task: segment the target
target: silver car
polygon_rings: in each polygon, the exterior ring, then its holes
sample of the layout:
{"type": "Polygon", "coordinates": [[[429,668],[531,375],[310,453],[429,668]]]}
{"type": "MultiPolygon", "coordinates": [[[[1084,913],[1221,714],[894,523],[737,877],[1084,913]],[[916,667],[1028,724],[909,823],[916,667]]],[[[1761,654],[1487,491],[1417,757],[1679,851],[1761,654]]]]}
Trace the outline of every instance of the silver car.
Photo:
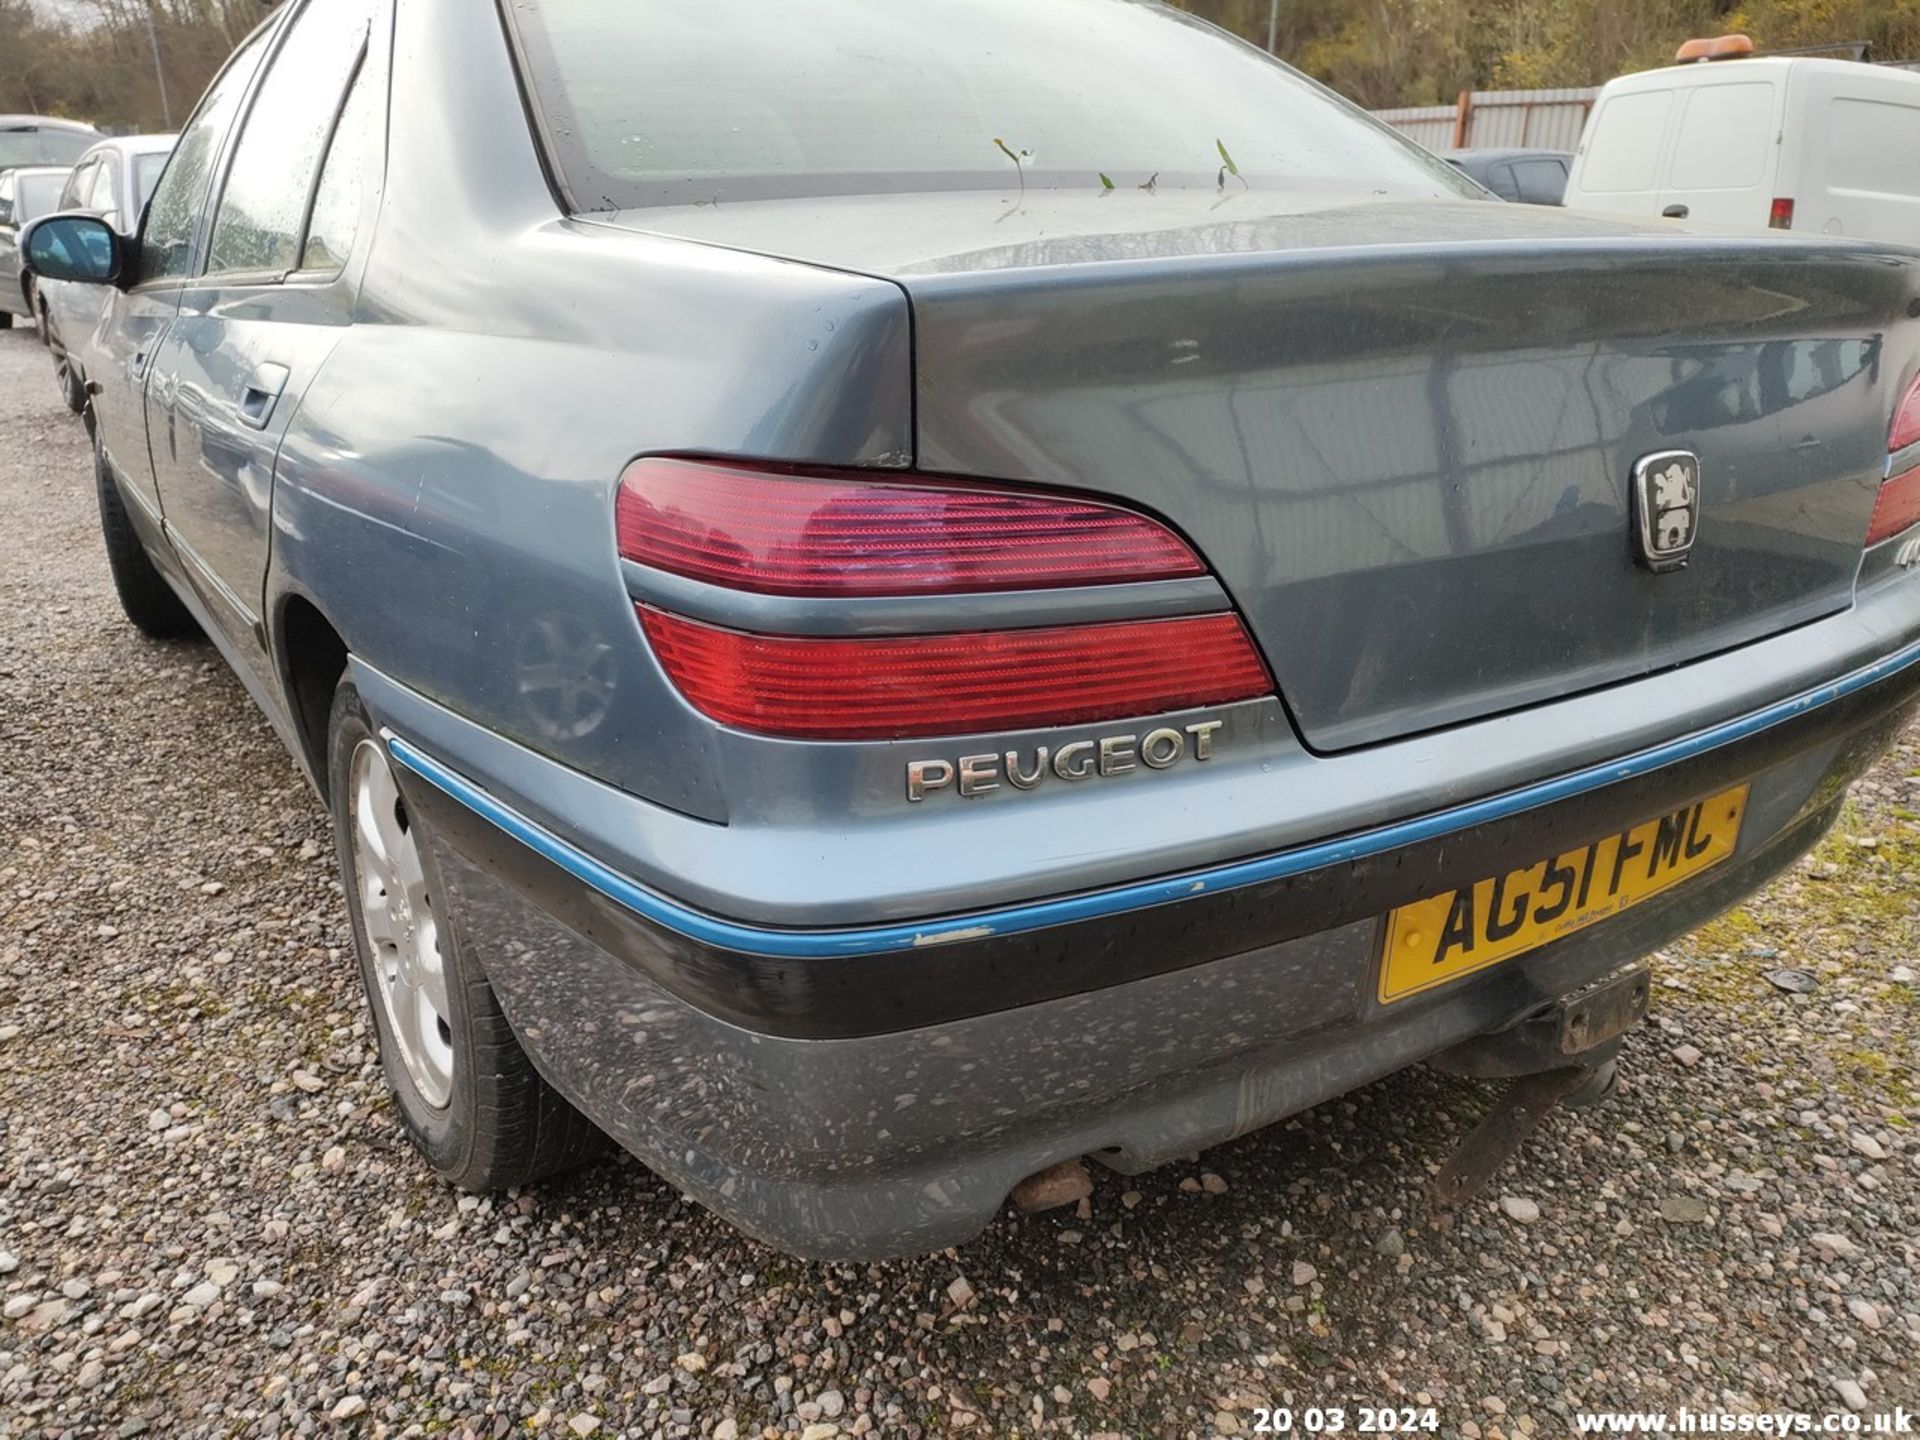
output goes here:
{"type": "Polygon", "coordinates": [[[63,167],[24,167],[0,173],[0,329],[10,328],[17,317],[32,321],[38,312],[34,280],[23,270],[18,240],[24,227],[34,219],[56,212],[69,172],[63,167]]]}
{"type": "MultiPolygon", "coordinates": [[[[171,133],[110,138],[89,148],[74,165],[61,196],[59,209],[71,213],[83,212],[100,218],[122,233],[135,233],[176,139],[171,133]]],[[[40,286],[37,307],[42,334],[54,357],[56,377],[69,408],[80,414],[86,406],[86,378],[83,366],[76,361],[67,342],[67,336],[86,337],[99,320],[105,297],[98,286],[54,281],[40,286]]]]}
{"type": "MultiPolygon", "coordinates": [[[[240,48],[184,130],[137,236],[85,215],[39,221],[26,240],[39,273],[102,284],[106,310],[82,347],[106,549],[129,617],[155,636],[202,631],[232,663],[331,808],[360,964],[401,1120],[438,1173],[474,1190],[529,1182],[616,1142],[751,1233],[806,1255],[871,1258],[964,1242],[1007,1201],[1070,1197],[1088,1158],[1130,1173],[1223,1141],[1417,1061],[1519,1082],[1520,1108],[1602,1093],[1623,1034],[1646,1008],[1646,953],[1739,900],[1808,850],[1920,692],[1920,251],[1795,234],[1724,238],[1504,203],[1268,56],[1176,11],[1130,0],[517,1],[481,18],[471,0],[294,0],[240,48]]],[[[1462,1194],[1503,1148],[1488,1139],[1451,1172],[1462,1194]]]]}

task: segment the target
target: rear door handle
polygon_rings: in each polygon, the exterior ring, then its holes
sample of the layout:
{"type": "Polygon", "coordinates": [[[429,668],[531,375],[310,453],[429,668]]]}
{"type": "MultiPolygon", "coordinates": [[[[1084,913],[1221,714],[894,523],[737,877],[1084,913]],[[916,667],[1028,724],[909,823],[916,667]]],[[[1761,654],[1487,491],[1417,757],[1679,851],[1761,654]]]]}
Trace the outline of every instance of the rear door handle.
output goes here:
{"type": "Polygon", "coordinates": [[[287,367],[271,363],[263,363],[257,367],[243,391],[239,411],[240,420],[252,429],[264,429],[271,417],[290,375],[287,367]]]}
{"type": "Polygon", "coordinates": [[[1662,212],[1663,218],[1678,219],[1685,219],[1689,217],[1690,207],[1685,204],[1674,204],[1666,207],[1662,212]]]}

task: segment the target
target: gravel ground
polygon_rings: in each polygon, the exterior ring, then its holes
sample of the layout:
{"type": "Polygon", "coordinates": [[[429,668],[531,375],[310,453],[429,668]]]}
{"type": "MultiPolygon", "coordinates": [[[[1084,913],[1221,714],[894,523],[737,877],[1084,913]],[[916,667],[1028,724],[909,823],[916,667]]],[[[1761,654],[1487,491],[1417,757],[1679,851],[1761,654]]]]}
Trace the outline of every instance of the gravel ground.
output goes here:
{"type": "Polygon", "coordinates": [[[1248,1431],[1260,1405],[1432,1404],[1448,1436],[1566,1435],[1580,1407],[1881,1409],[1920,1401],[1920,1193],[1916,1193],[1914,883],[1920,868],[1920,732],[1861,785],[1843,829],[1755,903],[1663,957],[1653,1019],[1631,1038],[1620,1097],[1602,1110],[1556,1117],[1481,1200],[1449,1221],[1423,1201],[1425,1179],[1488,1102],[1487,1088],[1413,1071],[1200,1158],[1131,1182],[1101,1174],[1089,1210],[1003,1220],[963,1251],[871,1268],[804,1265],[745,1240],[629,1161],[492,1201],[456,1197],[408,1152],[381,1084],[320,805],[211,648],[146,642],[118,619],[98,545],[84,434],[62,409],[32,332],[0,333],[0,1322],[0,1436],[319,1432],[582,1435],[1005,1434],[1187,1436],[1248,1431]],[[1791,965],[1813,973],[1811,994],[1776,989],[1765,974],[1791,965]]]}

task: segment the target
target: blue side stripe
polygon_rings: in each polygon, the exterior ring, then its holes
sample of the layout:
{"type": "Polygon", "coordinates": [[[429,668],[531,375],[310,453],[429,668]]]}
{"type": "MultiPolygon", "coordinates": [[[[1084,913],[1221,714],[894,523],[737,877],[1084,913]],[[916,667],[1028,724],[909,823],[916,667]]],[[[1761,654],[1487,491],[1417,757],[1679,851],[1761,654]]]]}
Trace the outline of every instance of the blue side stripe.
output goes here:
{"type": "Polygon", "coordinates": [[[1835,701],[1920,662],[1918,641],[1860,670],[1766,708],[1620,760],[1588,768],[1515,791],[1339,839],[1173,877],[1139,882],[1076,896],[1027,903],[923,924],[811,930],[772,929],[726,921],[675,902],[633,881],[531,821],[403,739],[387,735],[394,759],[581,881],[644,918],[701,943],[761,956],[814,959],[908,951],[1106,917],[1210,892],[1232,890],[1356,860],[1561,801],[1717,749],[1835,701]]]}

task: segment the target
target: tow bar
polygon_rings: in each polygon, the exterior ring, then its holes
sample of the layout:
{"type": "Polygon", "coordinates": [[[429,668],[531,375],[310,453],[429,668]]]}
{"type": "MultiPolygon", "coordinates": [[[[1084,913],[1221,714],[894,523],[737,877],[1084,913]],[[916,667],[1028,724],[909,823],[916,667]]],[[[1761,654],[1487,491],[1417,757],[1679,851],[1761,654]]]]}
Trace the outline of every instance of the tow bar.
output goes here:
{"type": "Polygon", "coordinates": [[[1435,1059],[1440,1069],[1481,1078],[1512,1077],[1508,1088],[1481,1122],[1468,1134],[1432,1181],[1434,1198],[1442,1208],[1454,1208],[1476,1196],[1559,1103],[1594,1103],[1610,1092],[1614,1078],[1614,1058],[1623,1034],[1647,1014],[1650,990],[1650,968],[1643,962],[1627,967],[1536,1012],[1508,1030],[1477,1038],[1435,1059]]]}

